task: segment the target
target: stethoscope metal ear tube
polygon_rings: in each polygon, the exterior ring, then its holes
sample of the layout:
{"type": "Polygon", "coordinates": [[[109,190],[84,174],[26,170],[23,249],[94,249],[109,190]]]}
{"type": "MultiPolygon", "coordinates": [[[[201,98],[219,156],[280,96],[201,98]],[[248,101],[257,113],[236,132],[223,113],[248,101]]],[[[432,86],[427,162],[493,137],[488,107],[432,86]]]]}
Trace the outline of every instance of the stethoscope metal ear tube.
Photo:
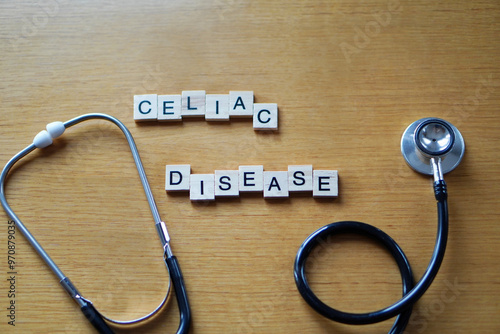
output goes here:
{"type": "Polygon", "coordinates": [[[188,333],[191,321],[191,314],[183,277],[177,259],[172,253],[170,245],[170,238],[165,224],[161,219],[143,167],[138,151],[130,131],[117,118],[104,114],[85,114],[63,123],[59,122],[49,123],[46,130],[42,131],[35,137],[34,142],[10,159],[0,174],[0,201],[4,209],[10,218],[15,221],[17,227],[59,280],[62,286],[70,295],[80,307],[87,318],[100,333],[114,333],[103,319],[116,324],[130,324],[137,323],[150,318],[163,308],[168,298],[169,292],[157,308],[147,315],[138,319],[127,321],[120,321],[111,319],[99,313],[90,301],[83,297],[69,279],[63,273],[14,212],[6,200],[4,187],[7,176],[12,167],[21,159],[37,148],[42,148],[52,144],[52,140],[62,134],[68,128],[86,120],[99,119],[111,122],[118,126],[124,134],[130,147],[150,208],[162,246],[166,265],[175,291],[180,313],[180,323],[176,334],[188,333]]]}
{"type": "Polygon", "coordinates": [[[412,307],[422,296],[430,286],[437,274],[444,257],[448,234],[448,215],[446,183],[443,178],[443,174],[453,170],[462,159],[465,148],[463,139],[459,131],[452,125],[444,120],[433,118],[427,118],[412,123],[404,132],[401,144],[402,153],[408,163],[413,169],[422,173],[434,176],[434,193],[437,201],[438,227],[436,241],[433,254],[426,270],[419,282],[414,285],[411,267],[404,253],[394,240],[385,233],[377,228],[370,225],[358,222],[348,221],[333,223],[319,229],[309,236],[300,247],[297,253],[294,268],[294,274],[297,287],[304,300],[315,310],[322,315],[334,321],[353,325],[372,324],[398,316],[389,332],[391,334],[399,334],[404,332],[412,312],[412,307]],[[332,308],[321,301],[314,293],[308,284],[305,269],[308,256],[317,244],[326,237],[338,233],[358,233],[370,236],[381,242],[388,249],[395,259],[400,270],[403,283],[403,297],[395,303],[383,309],[367,313],[347,313],[332,308]],[[443,166],[444,161],[448,162],[443,166]]]}

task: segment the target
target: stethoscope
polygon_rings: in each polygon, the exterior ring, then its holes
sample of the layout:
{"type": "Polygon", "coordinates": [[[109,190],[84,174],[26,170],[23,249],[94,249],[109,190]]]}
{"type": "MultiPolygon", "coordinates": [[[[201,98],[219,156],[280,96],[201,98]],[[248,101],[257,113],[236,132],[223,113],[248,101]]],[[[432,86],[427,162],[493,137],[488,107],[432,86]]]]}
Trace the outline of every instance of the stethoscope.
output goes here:
{"type": "MultiPolygon", "coordinates": [[[[401,149],[404,157],[411,168],[418,172],[434,176],[434,190],[438,211],[438,232],[434,251],[429,266],[419,282],[414,284],[412,272],[408,259],[402,250],[392,238],[376,227],[360,222],[348,221],[338,222],[322,227],[309,236],[300,247],[296,257],[294,269],[295,279],[298,290],[307,303],[320,314],[332,320],[349,324],[370,324],[382,321],[398,316],[389,333],[402,333],[408,323],[413,305],[427,290],[436,276],[444,256],[447,241],[448,225],[447,192],[443,174],[451,171],[461,162],[466,147],[462,135],[452,124],[438,118],[424,118],[413,123],[405,130],[401,142],[401,149]],[[403,284],[403,296],[399,301],[388,307],[374,312],[358,314],[344,312],[331,308],[320,300],[311,289],[307,281],[305,268],[307,259],[313,249],[329,236],[341,233],[360,233],[374,238],[381,242],[393,255],[401,272],[403,284]]],[[[153,196],[135,143],[131,134],[124,124],[115,118],[105,114],[85,114],[65,122],[54,122],[47,125],[46,129],[37,134],[32,143],[9,160],[0,175],[0,202],[10,218],[15,221],[17,227],[56,276],[64,288],[79,306],[86,317],[100,333],[113,333],[106,321],[119,325],[134,324],[147,320],[159,312],[167,301],[170,290],[158,307],[149,314],[140,318],[128,321],[117,321],[103,315],[93,305],[91,301],[83,297],[69,279],[63,273],[13,211],[5,199],[4,186],[8,173],[17,162],[36,149],[47,147],[68,128],[84,121],[95,119],[105,120],[113,123],[121,129],[129,145],[143,186],[163,249],[164,258],[175,292],[180,314],[180,323],[176,334],[188,333],[191,321],[191,314],[183,277],[177,260],[170,247],[170,238],[165,224],[161,219],[153,196]]]]}
{"type": "Polygon", "coordinates": [[[314,310],[325,317],[338,322],[355,325],[371,324],[383,321],[398,316],[389,332],[391,334],[403,333],[409,321],[412,311],[412,307],[422,296],[430,286],[437,274],[445,254],[448,232],[448,221],[447,190],[443,175],[451,171],[458,166],[462,159],[465,151],[465,144],[462,136],[458,129],[448,122],[437,118],[424,118],[413,123],[404,131],[401,142],[401,150],[404,157],[409,166],[416,171],[434,177],[434,193],[437,201],[438,221],[438,228],[435,246],[429,265],[419,282],[415,284],[409,261],[401,248],[389,235],[374,226],[359,222],[351,221],[341,221],[324,226],[313,233],[304,241],[298,251],[294,266],[294,273],[297,288],[304,299],[314,310]],[[333,235],[343,233],[357,233],[371,237],[377,240],[388,249],[395,259],[401,274],[403,285],[403,297],[392,305],[377,311],[366,313],[349,313],[340,311],[327,305],[316,296],[309,285],[306,276],[306,262],[313,249],[333,235]]]}
{"type": "Polygon", "coordinates": [[[165,297],[157,308],[147,315],[137,319],[126,321],[115,320],[101,314],[93,305],[91,301],[83,297],[74,285],[55,263],[10,207],[6,200],[4,189],[5,180],[12,167],[20,160],[31,152],[38,148],[44,148],[52,144],[53,140],[63,134],[66,129],[77,124],[88,120],[97,119],[105,120],[113,123],[121,129],[130,147],[147,199],[163,249],[164,258],[175,292],[180,314],[180,323],[176,334],[188,333],[191,321],[191,313],[183,278],[177,258],[173,255],[170,245],[170,238],[165,224],[161,219],[153,196],[135,143],[130,132],[123,123],[111,116],[104,114],[85,114],[65,122],[54,122],[47,125],[46,129],[38,133],[31,144],[17,154],[7,162],[0,175],[0,200],[3,207],[10,218],[15,221],[16,227],[25,237],[58,279],[62,286],[78,305],[85,316],[100,333],[107,334],[114,333],[106,321],[119,325],[135,324],[151,318],[159,312],[166,303],[170,292],[170,286],[165,297]]]}

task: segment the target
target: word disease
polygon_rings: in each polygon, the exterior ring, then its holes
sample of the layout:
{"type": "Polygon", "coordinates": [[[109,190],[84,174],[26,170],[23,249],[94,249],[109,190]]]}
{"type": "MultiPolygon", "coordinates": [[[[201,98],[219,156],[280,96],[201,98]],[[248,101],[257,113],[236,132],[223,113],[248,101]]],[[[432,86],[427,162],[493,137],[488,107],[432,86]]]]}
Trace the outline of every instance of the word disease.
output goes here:
{"type": "Polygon", "coordinates": [[[240,193],[251,192],[263,192],[264,198],[288,198],[290,192],[312,192],[313,197],[338,197],[338,172],[334,170],[313,170],[313,165],[294,165],[288,166],[288,171],[264,171],[263,165],[239,166],[239,170],[216,170],[214,174],[191,174],[191,165],[167,165],[165,188],[167,192],[177,192],[182,191],[189,192],[191,201],[208,201],[213,200],[217,197],[238,197],[240,193]]]}
{"type": "Polygon", "coordinates": [[[254,96],[253,91],[230,91],[229,94],[208,94],[203,90],[197,91],[182,91],[182,95],[159,95],[155,94],[139,95],[134,95],[134,119],[136,122],[147,121],[180,121],[184,118],[189,117],[204,117],[206,121],[229,121],[230,117],[239,118],[253,118],[253,124],[254,130],[278,130],[278,107],[276,103],[254,103],[254,96]]]}

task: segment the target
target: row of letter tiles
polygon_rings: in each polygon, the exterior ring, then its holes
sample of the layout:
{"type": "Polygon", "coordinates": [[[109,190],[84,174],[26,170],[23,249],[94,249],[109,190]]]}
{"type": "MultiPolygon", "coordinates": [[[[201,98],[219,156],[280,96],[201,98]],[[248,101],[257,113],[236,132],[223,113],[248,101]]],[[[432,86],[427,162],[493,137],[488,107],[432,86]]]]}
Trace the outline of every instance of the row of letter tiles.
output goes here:
{"type": "Polygon", "coordinates": [[[334,170],[313,170],[313,165],[294,165],[288,166],[288,171],[264,171],[263,165],[240,166],[238,170],[216,170],[214,174],[191,174],[191,165],[167,165],[165,188],[167,192],[189,191],[191,201],[206,201],[213,200],[217,197],[237,197],[243,192],[263,192],[264,198],[288,198],[290,192],[312,192],[314,197],[338,197],[338,172],[334,170]]]}
{"type": "Polygon", "coordinates": [[[278,130],[278,107],[276,103],[254,103],[254,96],[253,91],[230,91],[228,95],[218,94],[207,94],[204,90],[199,91],[183,91],[181,95],[161,95],[151,94],[134,96],[134,119],[136,122],[147,121],[181,121],[183,117],[204,117],[208,121],[229,121],[230,117],[246,117],[253,118],[253,126],[255,130],[278,130]]]}

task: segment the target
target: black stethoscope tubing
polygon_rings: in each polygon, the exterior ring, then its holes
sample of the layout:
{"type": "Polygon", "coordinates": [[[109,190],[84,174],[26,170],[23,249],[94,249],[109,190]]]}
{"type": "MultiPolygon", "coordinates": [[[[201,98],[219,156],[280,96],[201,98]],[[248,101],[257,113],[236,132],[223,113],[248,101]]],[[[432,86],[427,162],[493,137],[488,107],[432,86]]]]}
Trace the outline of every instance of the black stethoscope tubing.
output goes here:
{"type": "Polygon", "coordinates": [[[412,307],[422,296],[430,286],[437,274],[444,257],[448,234],[448,220],[447,193],[445,181],[441,180],[434,183],[434,191],[437,202],[438,220],[438,227],[435,247],[428,267],[419,282],[415,286],[410,264],[404,252],[392,238],[381,230],[371,225],[359,222],[345,221],[330,224],[319,229],[310,235],[299,248],[294,265],[294,274],[297,287],[304,300],[315,310],[326,318],[342,323],[356,325],[371,324],[379,322],[398,316],[389,332],[391,334],[398,334],[403,332],[409,321],[412,311],[412,307]],[[383,309],[367,313],[348,313],[337,310],[323,303],[314,293],[308,283],[306,275],[306,265],[307,259],[312,250],[323,240],[329,236],[340,233],[356,233],[372,237],[386,247],[394,258],[400,271],[403,284],[403,297],[395,303],[383,309]]]}

